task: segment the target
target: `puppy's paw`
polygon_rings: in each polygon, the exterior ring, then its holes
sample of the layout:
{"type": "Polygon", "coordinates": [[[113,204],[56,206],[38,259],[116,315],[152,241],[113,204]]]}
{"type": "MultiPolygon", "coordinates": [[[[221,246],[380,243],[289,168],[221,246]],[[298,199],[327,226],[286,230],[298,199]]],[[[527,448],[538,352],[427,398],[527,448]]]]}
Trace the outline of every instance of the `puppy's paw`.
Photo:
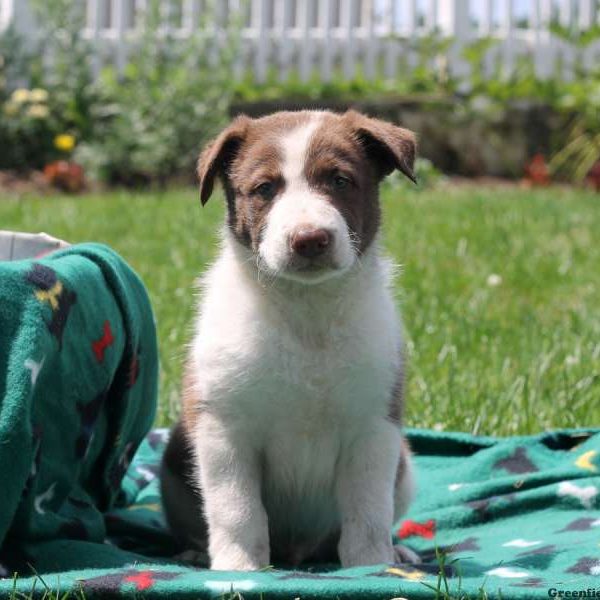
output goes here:
{"type": "Polygon", "coordinates": [[[390,564],[394,562],[394,551],[391,543],[383,543],[379,544],[366,545],[351,547],[344,547],[340,546],[339,551],[340,559],[341,563],[344,568],[381,564],[390,564]]]}
{"type": "Polygon", "coordinates": [[[221,548],[212,556],[210,569],[215,570],[240,571],[246,571],[259,570],[269,566],[269,554],[268,545],[258,544],[251,551],[236,545],[231,545],[221,548]]]}
{"type": "Polygon", "coordinates": [[[394,558],[394,563],[399,564],[419,564],[422,562],[421,559],[417,553],[405,545],[398,544],[393,546],[394,558]]]}

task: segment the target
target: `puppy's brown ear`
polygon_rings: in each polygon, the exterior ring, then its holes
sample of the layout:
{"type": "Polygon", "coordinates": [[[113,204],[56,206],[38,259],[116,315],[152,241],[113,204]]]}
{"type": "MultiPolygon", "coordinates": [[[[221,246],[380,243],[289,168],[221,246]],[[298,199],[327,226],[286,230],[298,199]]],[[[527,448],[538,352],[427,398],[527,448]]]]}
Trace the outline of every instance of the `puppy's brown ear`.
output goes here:
{"type": "Polygon", "coordinates": [[[355,131],[357,138],[363,146],[367,155],[373,162],[381,178],[385,177],[397,168],[412,181],[417,183],[414,171],[414,166],[416,151],[416,138],[414,133],[408,130],[378,119],[368,117],[350,109],[344,114],[344,118],[348,121],[351,128],[355,131]]]}
{"type": "Polygon", "coordinates": [[[206,147],[199,157],[197,170],[200,186],[200,197],[202,205],[206,203],[212,194],[215,178],[219,176],[226,176],[230,165],[236,154],[242,141],[245,137],[251,119],[243,115],[238,117],[206,147]]]}

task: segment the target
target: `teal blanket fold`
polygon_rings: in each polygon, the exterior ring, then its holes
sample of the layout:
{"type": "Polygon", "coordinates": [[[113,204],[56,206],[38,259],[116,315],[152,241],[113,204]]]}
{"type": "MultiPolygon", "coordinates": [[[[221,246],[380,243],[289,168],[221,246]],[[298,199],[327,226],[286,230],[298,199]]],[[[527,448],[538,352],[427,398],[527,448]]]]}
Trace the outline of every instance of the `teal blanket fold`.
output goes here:
{"type": "Polygon", "coordinates": [[[506,438],[477,437],[464,434],[408,429],[408,438],[414,450],[418,484],[417,497],[405,518],[394,526],[394,538],[420,552],[422,565],[398,564],[341,569],[336,565],[308,566],[301,571],[215,572],[179,564],[161,512],[157,474],[168,431],[155,430],[146,435],[153,421],[156,402],[157,355],[154,324],[146,292],[134,272],[109,249],[96,245],[84,245],[57,252],[43,259],[0,264],[0,599],[14,592],[42,598],[46,585],[54,590],[80,592],[87,598],[310,598],[418,599],[423,598],[514,598],[583,597],[600,597],[600,429],[555,431],[533,436],[506,438]]]}
{"type": "Polygon", "coordinates": [[[66,568],[57,545],[74,538],[85,540],[93,548],[101,548],[106,537],[105,512],[128,500],[120,485],[134,454],[155,419],[158,361],[154,322],[147,292],[136,274],[112,250],[97,244],[85,244],[59,251],[38,260],[0,262],[0,551],[5,568],[24,563],[35,565],[39,554],[56,563],[57,568],[66,568]]]}

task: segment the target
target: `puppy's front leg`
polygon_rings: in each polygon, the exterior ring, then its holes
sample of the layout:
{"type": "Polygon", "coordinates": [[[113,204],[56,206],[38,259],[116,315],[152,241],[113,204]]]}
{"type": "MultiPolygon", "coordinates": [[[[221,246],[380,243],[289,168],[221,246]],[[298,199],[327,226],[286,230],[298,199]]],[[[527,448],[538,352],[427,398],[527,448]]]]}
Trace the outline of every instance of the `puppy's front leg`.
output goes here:
{"type": "Polygon", "coordinates": [[[269,565],[269,542],[267,516],[261,498],[261,472],[257,453],[242,437],[228,431],[217,423],[204,420],[200,422],[197,432],[196,454],[199,465],[200,481],[209,536],[209,552],[212,570],[255,570],[269,565]]]}
{"type": "Polygon", "coordinates": [[[395,425],[383,419],[370,427],[366,427],[352,443],[343,451],[337,476],[337,497],[341,520],[341,535],[338,549],[339,557],[343,567],[395,562],[391,536],[394,514],[394,482],[400,454],[401,434],[395,425]]]}

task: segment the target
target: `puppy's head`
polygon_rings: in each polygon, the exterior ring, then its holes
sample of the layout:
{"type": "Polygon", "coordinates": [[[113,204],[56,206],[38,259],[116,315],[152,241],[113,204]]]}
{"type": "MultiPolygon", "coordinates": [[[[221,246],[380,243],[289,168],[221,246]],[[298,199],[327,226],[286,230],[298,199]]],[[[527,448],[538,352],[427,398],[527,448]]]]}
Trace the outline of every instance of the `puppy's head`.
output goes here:
{"type": "Polygon", "coordinates": [[[236,239],[256,256],[259,268],[269,274],[308,283],[316,283],[349,270],[371,244],[379,228],[380,214],[378,183],[396,168],[414,181],[415,138],[411,132],[386,122],[370,118],[353,111],[342,114],[304,111],[278,113],[258,119],[240,116],[210,144],[200,157],[198,168],[202,204],[209,199],[217,176],[223,184],[228,206],[228,224],[236,239]]]}

